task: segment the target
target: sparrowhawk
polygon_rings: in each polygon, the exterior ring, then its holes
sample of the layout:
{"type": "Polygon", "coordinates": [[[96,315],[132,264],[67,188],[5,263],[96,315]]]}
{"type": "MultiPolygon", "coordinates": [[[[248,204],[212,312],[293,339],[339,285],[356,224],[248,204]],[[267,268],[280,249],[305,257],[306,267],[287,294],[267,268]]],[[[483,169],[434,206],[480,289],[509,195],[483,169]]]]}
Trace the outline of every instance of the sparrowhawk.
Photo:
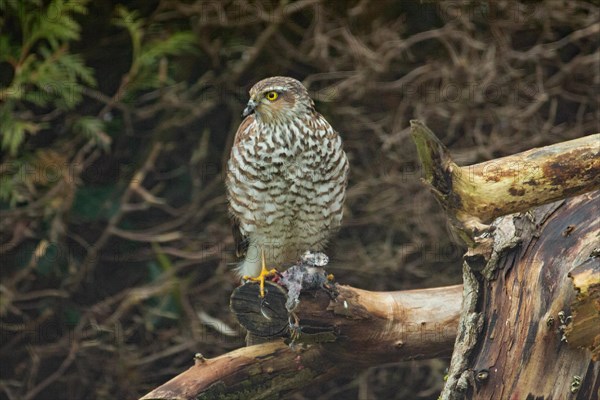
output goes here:
{"type": "Polygon", "coordinates": [[[238,255],[245,257],[237,269],[238,273],[247,279],[252,277],[261,283],[261,296],[264,296],[264,279],[275,271],[267,269],[265,265],[281,267],[296,260],[307,250],[322,251],[333,231],[339,228],[342,218],[349,166],[340,136],[316,109],[306,89],[298,80],[288,77],[271,77],[256,83],[250,90],[250,99],[242,115],[244,119],[237,131],[227,166],[226,185],[238,255]]]}

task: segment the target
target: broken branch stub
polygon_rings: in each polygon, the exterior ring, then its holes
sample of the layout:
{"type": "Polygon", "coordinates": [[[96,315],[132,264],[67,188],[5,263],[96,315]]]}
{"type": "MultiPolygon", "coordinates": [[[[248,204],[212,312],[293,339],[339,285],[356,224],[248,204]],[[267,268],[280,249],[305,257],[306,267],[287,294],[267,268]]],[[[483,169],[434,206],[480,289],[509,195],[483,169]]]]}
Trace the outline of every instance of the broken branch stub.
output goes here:
{"type": "Polygon", "coordinates": [[[466,243],[472,244],[470,237],[487,228],[487,224],[497,217],[522,211],[565,198],[600,189],[600,134],[595,134],[565,142],[530,150],[505,157],[468,166],[460,167],[453,162],[448,150],[433,133],[420,121],[414,119],[411,123],[411,134],[416,145],[423,170],[424,179],[448,213],[468,235],[460,235],[466,243]]]}

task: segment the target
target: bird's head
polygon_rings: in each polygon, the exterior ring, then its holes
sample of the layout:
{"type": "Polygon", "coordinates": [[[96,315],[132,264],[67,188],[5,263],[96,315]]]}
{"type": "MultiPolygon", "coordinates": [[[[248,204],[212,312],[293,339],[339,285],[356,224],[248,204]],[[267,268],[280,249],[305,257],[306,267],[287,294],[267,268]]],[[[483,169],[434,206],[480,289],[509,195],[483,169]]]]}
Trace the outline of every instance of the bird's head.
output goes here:
{"type": "Polygon", "coordinates": [[[284,122],[298,117],[314,108],[314,104],[309,95],[307,90],[298,80],[287,77],[271,77],[260,81],[253,86],[250,90],[250,99],[242,115],[244,117],[254,113],[257,119],[263,123],[284,122]]]}

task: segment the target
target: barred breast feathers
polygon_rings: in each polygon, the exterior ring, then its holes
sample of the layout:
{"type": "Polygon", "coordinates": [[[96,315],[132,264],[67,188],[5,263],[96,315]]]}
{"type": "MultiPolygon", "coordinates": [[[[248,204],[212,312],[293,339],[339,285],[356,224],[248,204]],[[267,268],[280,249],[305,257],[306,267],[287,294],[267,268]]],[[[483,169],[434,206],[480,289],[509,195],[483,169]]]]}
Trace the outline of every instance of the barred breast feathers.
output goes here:
{"type": "Polygon", "coordinates": [[[259,82],[251,91],[250,107],[254,107],[257,101],[256,94],[264,90],[282,90],[280,97],[283,107],[266,110],[270,107],[263,98],[263,118],[258,114],[250,114],[241,123],[236,133],[226,172],[227,196],[234,226],[242,235],[236,235],[236,243],[243,239],[251,248],[242,248],[247,251],[245,260],[237,270],[244,274],[254,275],[259,267],[255,254],[251,255],[250,249],[270,245],[271,254],[267,254],[269,263],[291,262],[290,254],[310,250],[319,251],[323,250],[332,231],[337,230],[341,224],[348,172],[348,161],[342,146],[342,139],[321,114],[316,111],[306,89],[297,80],[276,77],[259,82]],[[295,95],[294,101],[289,101],[289,94],[295,95]]]}

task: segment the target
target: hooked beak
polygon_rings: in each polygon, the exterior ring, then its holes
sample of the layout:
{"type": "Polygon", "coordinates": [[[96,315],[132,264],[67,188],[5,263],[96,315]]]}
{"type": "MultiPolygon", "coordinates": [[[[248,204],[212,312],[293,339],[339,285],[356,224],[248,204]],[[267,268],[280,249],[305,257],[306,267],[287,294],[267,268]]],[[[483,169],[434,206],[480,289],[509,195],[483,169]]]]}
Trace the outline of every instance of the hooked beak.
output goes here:
{"type": "Polygon", "coordinates": [[[247,104],[246,108],[243,110],[242,117],[246,117],[251,114],[254,113],[257,105],[254,100],[250,99],[247,104]]]}

